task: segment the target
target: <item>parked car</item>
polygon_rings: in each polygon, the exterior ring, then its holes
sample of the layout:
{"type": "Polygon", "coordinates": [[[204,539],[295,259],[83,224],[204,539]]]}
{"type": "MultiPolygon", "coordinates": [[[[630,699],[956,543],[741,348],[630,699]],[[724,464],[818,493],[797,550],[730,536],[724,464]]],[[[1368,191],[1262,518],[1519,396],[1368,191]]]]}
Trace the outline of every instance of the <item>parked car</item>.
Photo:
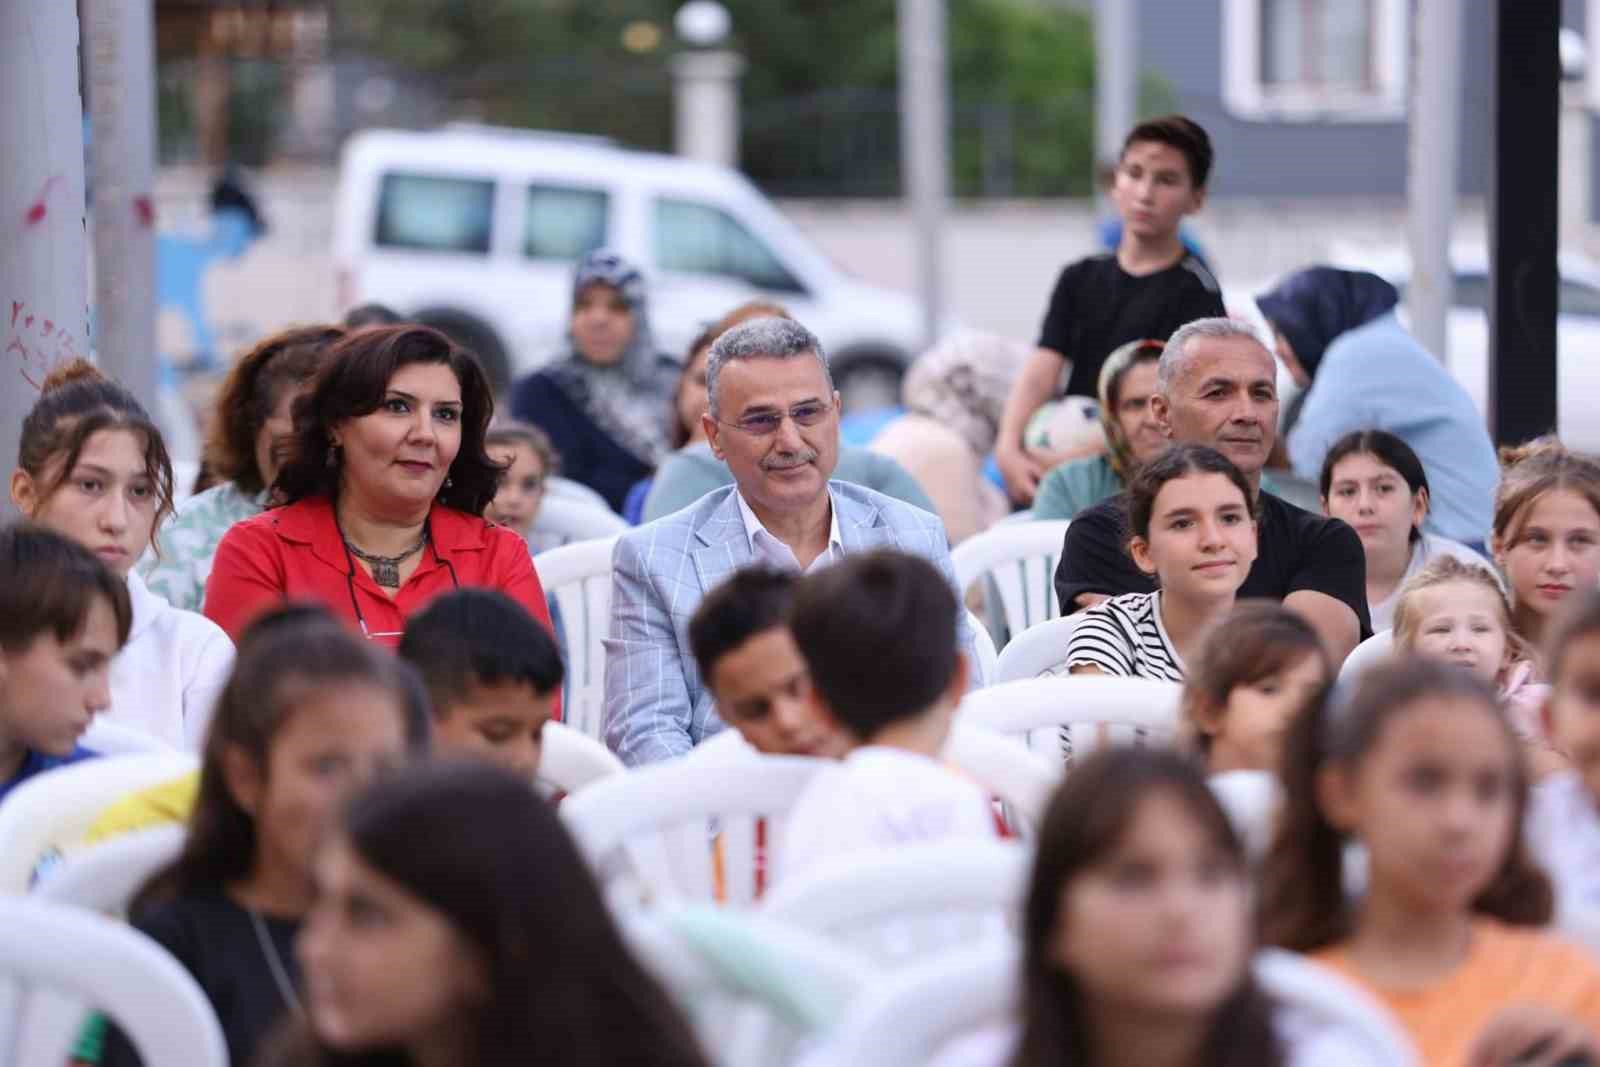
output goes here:
{"type": "Polygon", "coordinates": [[[649,280],[652,324],[660,347],[680,355],[700,328],[742,302],[758,298],[779,301],[820,337],[851,408],[897,402],[900,375],[920,346],[921,310],[913,299],[854,280],[841,272],[741,174],[728,168],[625,148],[603,138],[454,124],[430,133],[370,129],[351,138],[343,151],[334,245],[341,305],[378,301],[445,330],[477,352],[498,388],[539,365],[560,349],[570,308],[572,269],[580,255],[604,244],[640,265],[649,280]]]}

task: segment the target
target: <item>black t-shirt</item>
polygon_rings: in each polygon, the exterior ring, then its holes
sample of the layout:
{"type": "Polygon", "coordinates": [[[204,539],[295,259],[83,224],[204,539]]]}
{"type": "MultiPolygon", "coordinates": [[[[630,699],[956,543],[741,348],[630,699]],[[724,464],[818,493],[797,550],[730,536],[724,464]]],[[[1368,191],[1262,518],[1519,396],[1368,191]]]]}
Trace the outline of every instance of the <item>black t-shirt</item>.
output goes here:
{"type": "MultiPolygon", "coordinates": [[[[168,950],[192,974],[215,1010],[227,1042],[230,1064],[248,1065],[267,1034],[290,1013],[248,912],[222,893],[179,898],[151,906],[136,916],[133,925],[168,950]]],[[[293,942],[300,923],[264,916],[262,922],[288,981],[298,989],[300,978],[293,942]]],[[[109,1027],[100,1067],[137,1067],[139,1059],[120,1030],[109,1027]]]]}
{"type": "Polygon", "coordinates": [[[1171,267],[1140,277],[1124,271],[1113,252],[1081,259],[1065,267],[1055,285],[1037,345],[1053,350],[1072,363],[1065,395],[1096,396],[1100,369],[1106,357],[1119,346],[1132,341],[1150,339],[1165,341],[1178,327],[1197,319],[1225,315],[1219,284],[1203,262],[1189,253],[1171,267]]]}
{"type": "MultiPolygon", "coordinates": [[[[1355,531],[1341,520],[1323,517],[1295,506],[1271,494],[1261,492],[1257,558],[1237,595],[1241,599],[1260,598],[1280,601],[1295,591],[1310,590],[1329,595],[1349,605],[1358,617],[1362,639],[1373,634],[1366,598],[1364,549],[1355,531]]],[[[1126,494],[1119,494],[1080,513],[1069,525],[1055,576],[1055,587],[1064,615],[1080,610],[1074,599],[1084,593],[1112,595],[1154,591],[1156,584],[1136,567],[1124,548],[1127,539],[1126,494]]]]}

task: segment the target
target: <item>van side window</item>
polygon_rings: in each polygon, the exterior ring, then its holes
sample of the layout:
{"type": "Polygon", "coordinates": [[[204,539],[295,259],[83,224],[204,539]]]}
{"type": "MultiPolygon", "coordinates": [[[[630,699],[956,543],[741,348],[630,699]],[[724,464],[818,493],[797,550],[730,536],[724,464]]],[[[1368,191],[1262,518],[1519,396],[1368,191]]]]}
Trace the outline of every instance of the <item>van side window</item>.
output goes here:
{"type": "Polygon", "coordinates": [[[525,208],[523,251],[527,257],[567,260],[575,260],[604,244],[608,227],[609,195],[603,191],[579,188],[535,185],[528,187],[525,208]]]}
{"type": "Polygon", "coordinates": [[[379,196],[375,244],[386,247],[432,251],[487,254],[490,248],[494,201],[494,181],[390,172],[383,176],[379,196]]]}
{"type": "Polygon", "coordinates": [[[769,248],[733,217],[718,208],[686,200],[660,198],[655,201],[652,224],[654,253],[659,268],[664,271],[717,275],[734,278],[761,289],[772,291],[802,293],[806,290],[787,270],[769,248]]]}

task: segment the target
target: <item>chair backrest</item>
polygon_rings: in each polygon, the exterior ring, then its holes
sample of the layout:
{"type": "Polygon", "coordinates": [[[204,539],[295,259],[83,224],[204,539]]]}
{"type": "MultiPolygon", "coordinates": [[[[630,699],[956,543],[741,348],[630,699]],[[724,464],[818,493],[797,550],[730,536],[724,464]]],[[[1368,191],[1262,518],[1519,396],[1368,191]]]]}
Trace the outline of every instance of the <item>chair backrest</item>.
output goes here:
{"type": "Polygon", "coordinates": [[[179,751],[164,740],[146,732],[109,721],[103,716],[97,716],[79,742],[80,746],[103,756],[143,753],[171,753],[179,751]]]}
{"type": "Polygon", "coordinates": [[[1082,615],[1072,614],[1036,623],[1020,633],[1014,634],[1000,655],[994,682],[1004,682],[1038,677],[1065,662],[1068,642],[1082,615]]]}
{"type": "Polygon", "coordinates": [[[1182,686],[1174,683],[1146,679],[1093,675],[1043,677],[1013,681],[969,692],[958,710],[957,721],[1026,739],[1031,749],[1056,755],[1066,762],[1105,743],[1150,740],[1165,744],[1177,733],[1182,686]]]}
{"type": "Polygon", "coordinates": [[[42,878],[31,894],[35,899],[115,915],[125,914],[130,902],[151,876],[175,860],[181,851],[187,832],[187,826],[172,824],[123,834],[66,857],[42,878]]]}
{"type": "Polygon", "coordinates": [[[970,611],[965,611],[967,622],[973,631],[976,656],[978,661],[976,667],[984,684],[992,684],[995,680],[998,664],[998,655],[993,637],[982,621],[970,611]]]}
{"type": "Polygon", "coordinates": [[[0,897],[26,893],[41,862],[54,853],[61,853],[77,843],[108,806],[138,790],[168,782],[193,772],[199,765],[193,756],[173,752],[124,755],[87,760],[46,772],[19,785],[0,805],[0,897]]]}
{"type": "MultiPolygon", "coordinates": [[[[1329,970],[1297,954],[1271,947],[1258,952],[1253,963],[1258,982],[1279,1004],[1297,1030],[1336,1031],[1340,1055],[1337,1062],[1380,1067],[1412,1067],[1420,1061],[1409,1038],[1389,1012],[1367,993],[1329,970]]],[[[1316,1062],[1336,1062],[1329,1057],[1316,1062]]]]}
{"type": "Polygon", "coordinates": [[[605,655],[603,641],[608,632],[611,589],[611,558],[615,537],[566,544],[534,556],[534,564],[546,596],[552,600],[555,608],[557,636],[561,644],[566,672],[563,691],[562,716],[564,724],[590,737],[603,740],[605,655]]]}
{"type": "MultiPolygon", "coordinates": [[[[225,1039],[209,1000],[189,972],[158,944],[123,924],[89,912],[23,899],[0,900],[0,977],[39,991],[66,995],[80,1004],[93,1004],[125,1032],[144,1064],[182,1064],[188,1067],[227,1067],[225,1039]]],[[[0,1063],[66,1062],[83,1015],[53,1013],[50,1026],[23,1025],[14,1009],[0,1014],[0,1063]]]]}
{"type": "Polygon", "coordinates": [[[579,496],[549,497],[542,502],[528,537],[529,546],[537,553],[575,542],[613,537],[629,529],[628,523],[606,506],[603,500],[596,504],[579,496]]]}
{"type": "Polygon", "coordinates": [[[749,913],[735,914],[719,909],[692,907],[650,913],[625,911],[619,924],[632,949],[687,1013],[703,1048],[714,1051],[718,1067],[765,1067],[796,1063],[806,1045],[815,1043],[846,1017],[850,1004],[879,982],[878,972],[864,958],[826,939],[749,913]]]}
{"type": "Polygon", "coordinates": [[[570,796],[591,783],[624,771],[624,765],[605,745],[561,723],[547,721],[542,732],[543,747],[538,775],[540,781],[570,796]]]}
{"type": "MultiPolygon", "coordinates": [[[[998,1028],[1014,1031],[1018,997],[1017,984],[1021,963],[1017,943],[1011,939],[1000,939],[945,954],[890,974],[861,1000],[832,1040],[817,1054],[814,1067],[920,1067],[939,1062],[940,1052],[960,1038],[998,1028]]],[[[970,1061],[1001,1063],[1010,1049],[998,1048],[995,1057],[970,1061]]]]}
{"type": "Polygon", "coordinates": [[[1384,629],[1379,631],[1356,646],[1341,665],[1338,675],[1339,682],[1353,681],[1361,672],[1391,654],[1394,649],[1392,629],[1384,629]]]}
{"type": "Polygon", "coordinates": [[[982,579],[990,578],[989,591],[998,596],[1006,627],[1014,635],[1037,623],[1060,615],[1053,580],[1068,524],[1068,520],[1045,520],[997,525],[956,545],[951,554],[958,585],[963,592],[982,579]]]}
{"type": "Polygon", "coordinates": [[[1031,833],[1036,829],[1062,776],[1062,761],[1028,749],[1024,741],[966,722],[953,723],[942,754],[945,760],[961,770],[1005,804],[1008,820],[1013,827],[1031,833]]]}
{"type": "Polygon", "coordinates": [[[1275,774],[1265,771],[1239,770],[1209,776],[1208,784],[1228,815],[1252,862],[1257,862],[1264,858],[1271,841],[1275,819],[1281,803],[1281,788],[1275,774]]]}
{"type": "Polygon", "coordinates": [[[897,966],[1006,934],[1018,919],[1029,872],[1032,851],[1018,842],[970,839],[908,845],[866,858],[846,857],[780,883],[760,904],[759,915],[819,934],[873,958],[878,964],[897,966]]]}
{"type": "Polygon", "coordinates": [[[797,757],[770,757],[753,754],[709,767],[705,761],[690,758],[668,761],[596,782],[561,804],[561,813],[576,840],[609,889],[636,889],[649,898],[745,905],[761,897],[779,859],[783,819],[808,781],[828,761],[797,757]]]}
{"type": "Polygon", "coordinates": [[[557,475],[548,477],[545,482],[544,502],[562,500],[586,504],[604,510],[610,509],[605,497],[595,490],[575,480],[557,475]]]}

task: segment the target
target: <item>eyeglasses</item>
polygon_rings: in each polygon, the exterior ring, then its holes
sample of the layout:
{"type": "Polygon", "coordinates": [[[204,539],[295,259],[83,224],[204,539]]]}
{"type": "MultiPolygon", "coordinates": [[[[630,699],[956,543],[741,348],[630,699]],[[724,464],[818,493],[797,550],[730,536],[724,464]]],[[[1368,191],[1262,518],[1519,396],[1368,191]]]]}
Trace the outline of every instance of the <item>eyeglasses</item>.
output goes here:
{"type": "Polygon", "coordinates": [[[814,427],[824,421],[833,409],[833,402],[810,401],[795,406],[787,412],[759,412],[750,414],[732,422],[716,420],[720,425],[732,427],[755,437],[770,436],[779,430],[785,418],[792,419],[797,426],[804,428],[814,427]]]}

